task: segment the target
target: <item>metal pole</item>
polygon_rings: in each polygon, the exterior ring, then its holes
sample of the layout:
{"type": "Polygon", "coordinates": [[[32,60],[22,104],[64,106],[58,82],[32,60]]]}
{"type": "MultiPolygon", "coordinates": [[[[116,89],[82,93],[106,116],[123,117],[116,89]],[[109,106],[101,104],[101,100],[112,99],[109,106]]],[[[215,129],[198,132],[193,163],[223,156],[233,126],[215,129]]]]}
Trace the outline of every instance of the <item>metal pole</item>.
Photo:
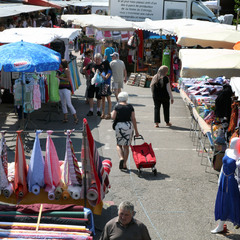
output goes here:
{"type": "Polygon", "coordinates": [[[84,123],[83,128],[83,133],[84,149],[84,163],[82,167],[83,167],[84,179],[83,178],[84,183],[83,181],[84,189],[84,206],[86,209],[87,199],[87,174],[86,167],[87,169],[86,159],[87,161],[86,156],[86,144],[87,138],[86,127],[84,123]]]}
{"type": "Polygon", "coordinates": [[[240,8],[238,8],[237,11],[237,15],[236,26],[236,30],[238,30],[238,27],[239,15],[240,8]]]}

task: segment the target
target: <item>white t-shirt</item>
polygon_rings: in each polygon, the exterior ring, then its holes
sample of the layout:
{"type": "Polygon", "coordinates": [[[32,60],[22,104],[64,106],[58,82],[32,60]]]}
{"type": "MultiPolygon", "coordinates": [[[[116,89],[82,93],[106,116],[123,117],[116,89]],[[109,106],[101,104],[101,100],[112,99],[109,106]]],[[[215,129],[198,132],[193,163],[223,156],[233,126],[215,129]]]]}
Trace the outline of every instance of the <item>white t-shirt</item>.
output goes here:
{"type": "Polygon", "coordinates": [[[112,70],[112,78],[113,82],[123,82],[124,78],[124,74],[125,66],[124,62],[122,60],[116,59],[117,60],[113,60],[110,62],[110,66],[112,70]]]}

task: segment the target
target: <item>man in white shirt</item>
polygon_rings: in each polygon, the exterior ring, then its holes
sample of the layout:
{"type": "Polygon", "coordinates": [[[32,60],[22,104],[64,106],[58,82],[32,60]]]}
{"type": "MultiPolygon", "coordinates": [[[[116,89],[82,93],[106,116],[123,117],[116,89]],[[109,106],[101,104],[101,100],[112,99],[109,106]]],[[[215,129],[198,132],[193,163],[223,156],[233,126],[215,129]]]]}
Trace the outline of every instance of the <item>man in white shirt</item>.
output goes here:
{"type": "Polygon", "coordinates": [[[115,52],[109,56],[113,57],[112,58],[112,61],[110,62],[110,66],[112,70],[112,88],[114,91],[117,100],[118,102],[118,95],[123,87],[123,82],[125,82],[126,84],[127,78],[127,73],[125,65],[123,61],[119,59],[119,54],[116,52],[115,52]]]}

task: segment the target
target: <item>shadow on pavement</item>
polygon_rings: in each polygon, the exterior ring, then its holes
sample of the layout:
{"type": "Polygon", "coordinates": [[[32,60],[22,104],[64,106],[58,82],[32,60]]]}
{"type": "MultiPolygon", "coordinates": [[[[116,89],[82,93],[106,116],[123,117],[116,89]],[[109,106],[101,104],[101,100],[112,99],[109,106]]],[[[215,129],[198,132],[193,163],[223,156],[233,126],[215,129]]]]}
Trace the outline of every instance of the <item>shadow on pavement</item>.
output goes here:
{"type": "Polygon", "coordinates": [[[153,181],[158,180],[163,180],[167,178],[170,178],[170,176],[166,174],[160,173],[162,172],[157,172],[157,175],[153,175],[155,174],[150,170],[152,169],[145,169],[147,170],[142,169],[141,172],[142,170],[140,177],[139,174],[139,173],[137,169],[130,169],[132,170],[127,172],[129,173],[133,173],[138,176],[141,178],[143,178],[147,180],[153,181]]]}

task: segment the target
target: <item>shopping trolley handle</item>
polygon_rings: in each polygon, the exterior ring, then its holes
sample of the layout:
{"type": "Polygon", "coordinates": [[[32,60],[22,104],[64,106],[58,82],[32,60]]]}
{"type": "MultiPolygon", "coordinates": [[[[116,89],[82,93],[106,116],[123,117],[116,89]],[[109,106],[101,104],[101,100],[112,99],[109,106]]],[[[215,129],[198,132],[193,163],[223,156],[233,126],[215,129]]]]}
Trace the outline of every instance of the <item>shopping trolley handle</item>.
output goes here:
{"type": "Polygon", "coordinates": [[[139,135],[137,138],[136,135],[134,135],[134,142],[136,139],[140,139],[144,140],[144,139],[142,135],[139,135]]]}

